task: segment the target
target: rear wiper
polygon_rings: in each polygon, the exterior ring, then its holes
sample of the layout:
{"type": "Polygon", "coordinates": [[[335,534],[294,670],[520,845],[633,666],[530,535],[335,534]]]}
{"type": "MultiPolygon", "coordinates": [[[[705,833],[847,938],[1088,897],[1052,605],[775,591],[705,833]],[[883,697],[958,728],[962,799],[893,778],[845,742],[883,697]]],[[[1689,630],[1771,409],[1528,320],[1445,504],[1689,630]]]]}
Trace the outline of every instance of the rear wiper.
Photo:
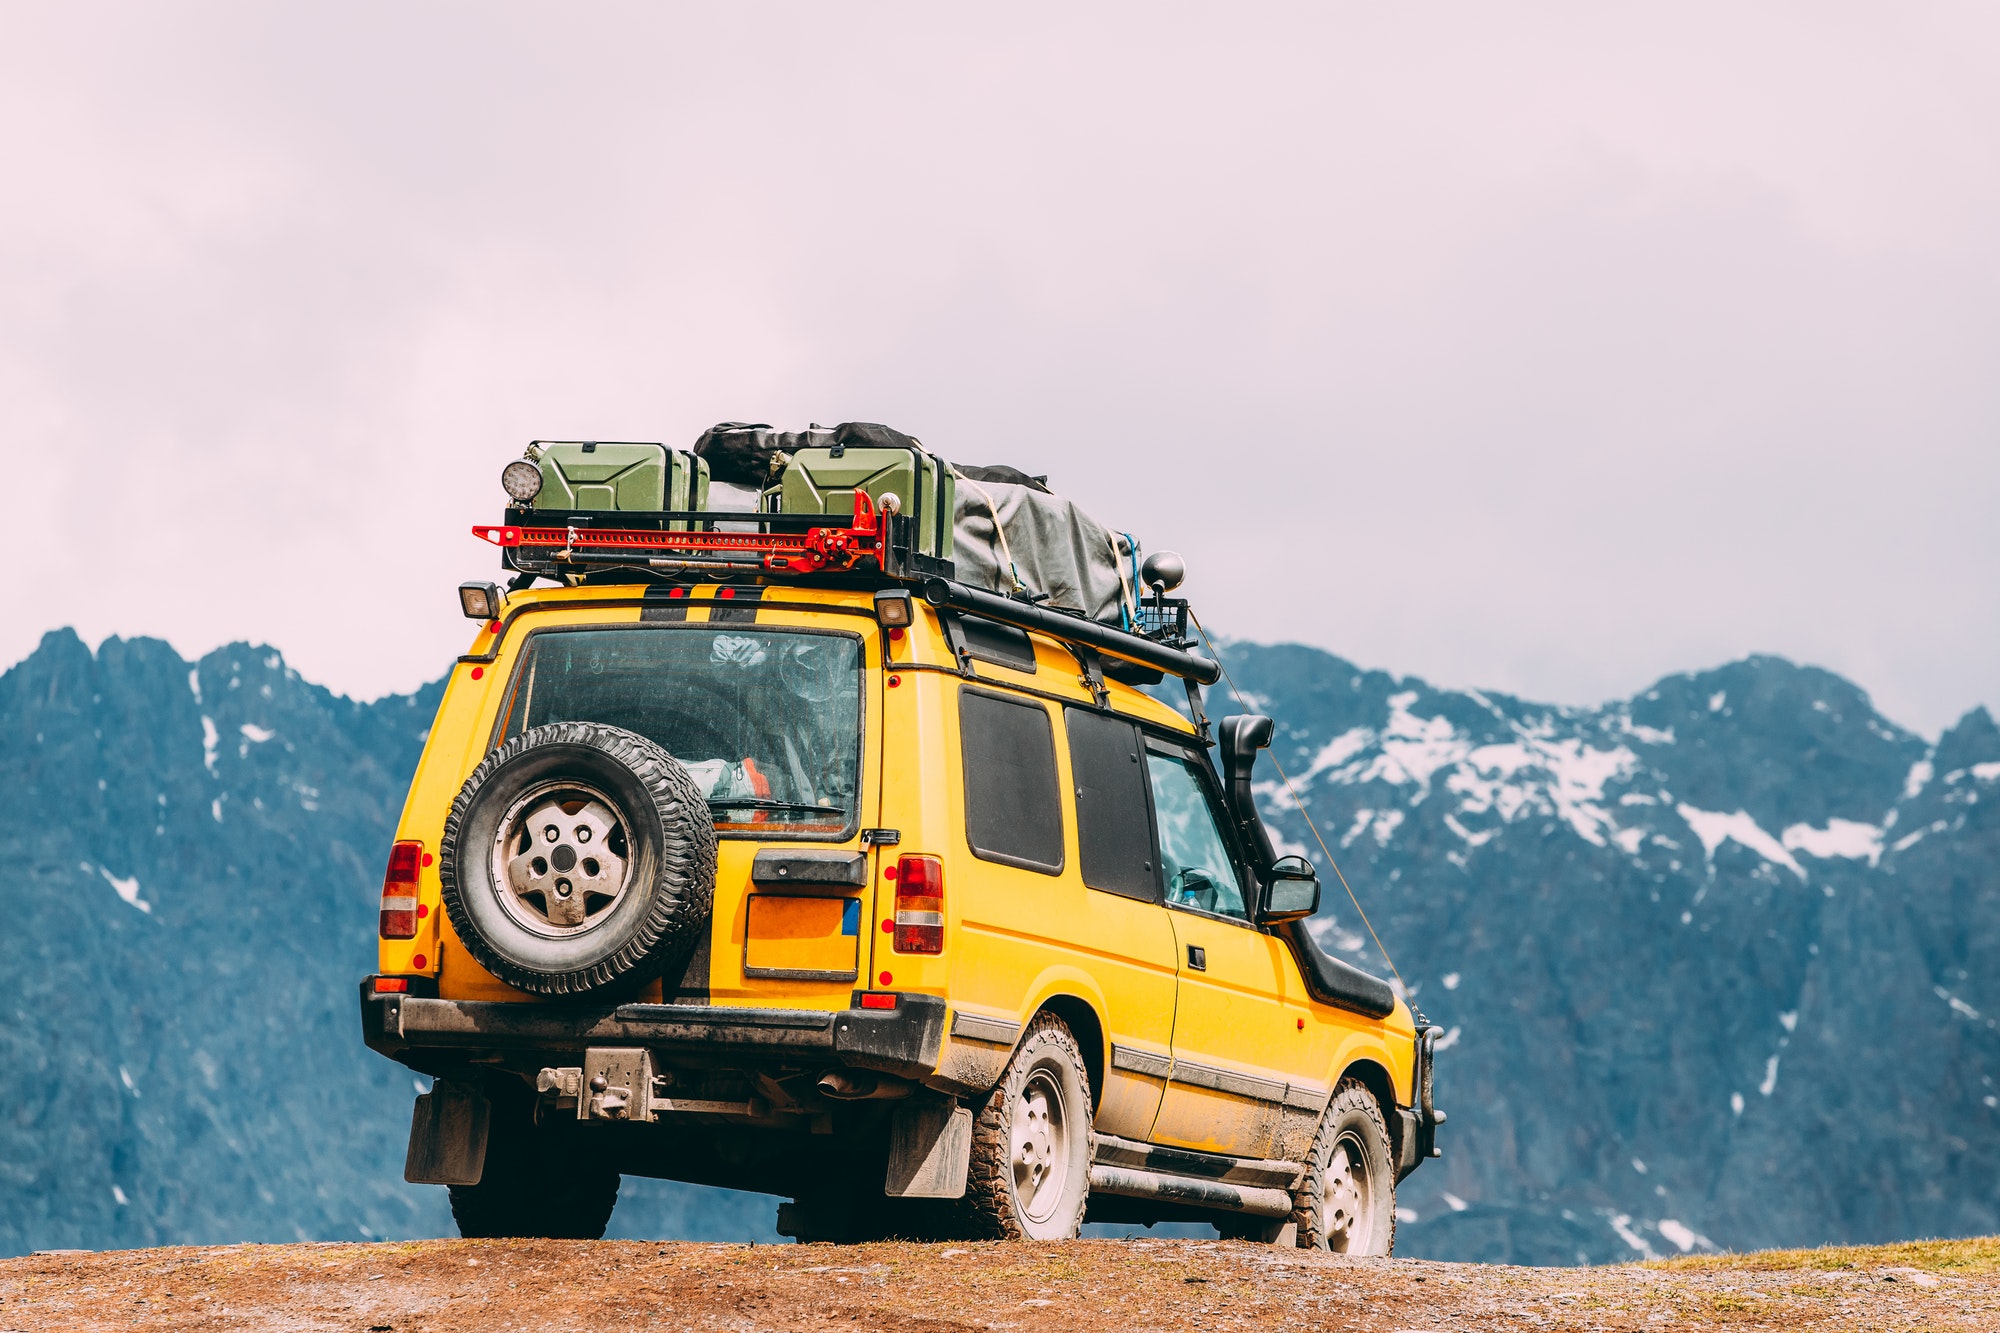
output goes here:
{"type": "Polygon", "coordinates": [[[763,797],[741,798],[709,798],[708,803],[712,809],[723,810],[747,809],[778,812],[817,814],[845,818],[848,812],[842,808],[776,800],[763,797]]]}

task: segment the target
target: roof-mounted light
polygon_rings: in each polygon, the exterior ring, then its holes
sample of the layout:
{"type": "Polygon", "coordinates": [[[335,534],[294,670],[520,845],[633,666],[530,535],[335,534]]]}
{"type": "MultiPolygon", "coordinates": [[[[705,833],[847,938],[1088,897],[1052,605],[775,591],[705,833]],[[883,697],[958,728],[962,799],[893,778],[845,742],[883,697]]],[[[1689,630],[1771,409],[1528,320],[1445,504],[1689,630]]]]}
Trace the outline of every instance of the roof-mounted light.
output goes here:
{"type": "Polygon", "coordinates": [[[873,596],[878,623],[884,627],[899,628],[910,626],[912,620],[912,602],[909,592],[903,589],[881,590],[873,596]]]}
{"type": "Polygon", "coordinates": [[[501,619],[503,610],[503,597],[497,586],[491,583],[466,582],[460,585],[458,590],[463,613],[467,618],[481,621],[501,619]]]}
{"type": "Polygon", "coordinates": [[[534,463],[522,460],[516,460],[507,464],[503,470],[501,481],[508,496],[518,504],[528,504],[538,495],[544,483],[540,469],[534,463]]]}

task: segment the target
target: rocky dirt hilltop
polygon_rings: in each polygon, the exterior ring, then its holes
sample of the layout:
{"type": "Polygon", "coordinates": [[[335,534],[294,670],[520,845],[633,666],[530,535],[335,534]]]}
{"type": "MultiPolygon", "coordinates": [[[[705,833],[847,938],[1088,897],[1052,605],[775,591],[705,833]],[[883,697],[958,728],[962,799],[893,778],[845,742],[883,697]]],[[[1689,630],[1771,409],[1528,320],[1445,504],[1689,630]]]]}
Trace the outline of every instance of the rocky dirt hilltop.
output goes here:
{"type": "Polygon", "coordinates": [[[1240,1243],[1140,1239],[1048,1245],[735,1246],[682,1243],[452,1241],[181,1248],[96,1254],[46,1253],[0,1263],[0,1329],[323,1330],[436,1333],[637,1328],[760,1330],[1046,1330],[1050,1333],[1165,1329],[1610,1330],[1717,1328],[1990,1330],[2000,1326],[2000,1240],[1922,1243],[1892,1247],[1689,1258],[1644,1265],[1557,1269],[1338,1258],[1240,1243]]]}

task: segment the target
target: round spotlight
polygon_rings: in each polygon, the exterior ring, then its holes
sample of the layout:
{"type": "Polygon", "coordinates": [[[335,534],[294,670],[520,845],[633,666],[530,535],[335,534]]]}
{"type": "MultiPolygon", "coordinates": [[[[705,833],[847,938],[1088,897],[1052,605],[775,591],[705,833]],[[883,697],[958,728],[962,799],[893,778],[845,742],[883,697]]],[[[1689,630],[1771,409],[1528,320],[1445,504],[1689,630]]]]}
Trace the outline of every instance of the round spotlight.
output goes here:
{"type": "Polygon", "coordinates": [[[534,464],[520,459],[507,464],[503,471],[501,481],[506,493],[517,503],[526,504],[532,501],[542,489],[543,481],[540,469],[534,464]]]}
{"type": "Polygon", "coordinates": [[[1176,588],[1184,581],[1186,574],[1185,562],[1177,552],[1161,551],[1148,556],[1141,565],[1141,577],[1147,586],[1170,591],[1176,588]]]}

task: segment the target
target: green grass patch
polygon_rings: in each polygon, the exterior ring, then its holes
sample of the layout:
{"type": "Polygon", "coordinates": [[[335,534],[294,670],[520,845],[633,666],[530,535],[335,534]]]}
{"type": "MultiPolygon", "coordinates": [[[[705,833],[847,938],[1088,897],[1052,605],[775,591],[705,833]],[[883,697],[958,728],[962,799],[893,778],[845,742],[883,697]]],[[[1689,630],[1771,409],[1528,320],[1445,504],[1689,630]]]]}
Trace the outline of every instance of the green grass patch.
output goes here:
{"type": "Polygon", "coordinates": [[[1644,1267],[1669,1271],[1742,1270],[1768,1271],[1789,1270],[1862,1270],[1903,1267],[1946,1273],[1978,1274],[2000,1272],[2000,1236],[1967,1239],[1916,1241],[1877,1246],[1830,1246],[1812,1249],[1683,1256],[1647,1262],[1644,1267]]]}

